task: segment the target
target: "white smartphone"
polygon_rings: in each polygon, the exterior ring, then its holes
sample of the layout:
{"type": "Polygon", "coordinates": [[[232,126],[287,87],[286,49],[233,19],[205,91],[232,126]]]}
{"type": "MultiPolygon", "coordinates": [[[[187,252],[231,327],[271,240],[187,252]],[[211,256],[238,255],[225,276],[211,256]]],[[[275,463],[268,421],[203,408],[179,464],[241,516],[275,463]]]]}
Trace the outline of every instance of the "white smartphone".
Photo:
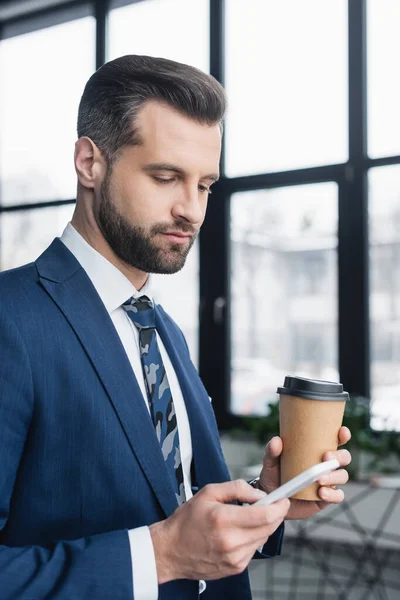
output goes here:
{"type": "Polygon", "coordinates": [[[313,466],[287,482],[260,500],[254,503],[253,505],[263,504],[265,505],[269,505],[283,498],[288,498],[319,479],[324,475],[338,468],[340,465],[339,460],[333,459],[331,460],[322,462],[313,466]]]}

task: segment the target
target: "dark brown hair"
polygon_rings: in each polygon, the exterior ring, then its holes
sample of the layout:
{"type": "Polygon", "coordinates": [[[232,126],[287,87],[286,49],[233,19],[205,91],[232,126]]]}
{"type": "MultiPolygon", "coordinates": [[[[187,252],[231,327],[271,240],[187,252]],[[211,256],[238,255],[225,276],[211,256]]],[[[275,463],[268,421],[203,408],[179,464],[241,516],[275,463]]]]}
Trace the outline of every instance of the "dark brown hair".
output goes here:
{"type": "Polygon", "coordinates": [[[117,157],[120,150],[128,145],[141,143],[139,132],[135,128],[135,118],[142,107],[148,100],[156,100],[166,103],[190,118],[206,125],[222,124],[226,108],[226,98],[224,90],[216,79],[194,67],[163,58],[133,55],[127,55],[106,63],[91,76],[86,85],[80,102],[78,114],[78,137],[87,136],[97,145],[110,167],[117,157]]]}

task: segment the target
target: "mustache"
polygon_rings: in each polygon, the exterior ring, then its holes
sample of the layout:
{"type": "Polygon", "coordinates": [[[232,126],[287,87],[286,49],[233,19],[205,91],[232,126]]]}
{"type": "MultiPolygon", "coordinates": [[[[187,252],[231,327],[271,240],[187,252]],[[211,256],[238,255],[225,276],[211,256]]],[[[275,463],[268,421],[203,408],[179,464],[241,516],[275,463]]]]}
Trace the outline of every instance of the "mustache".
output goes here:
{"type": "Polygon", "coordinates": [[[162,234],[167,233],[172,231],[192,235],[193,237],[197,236],[199,230],[191,225],[190,223],[183,223],[185,222],[179,223],[176,222],[171,224],[167,223],[161,223],[156,225],[151,228],[151,233],[156,234],[160,233],[162,234]]]}

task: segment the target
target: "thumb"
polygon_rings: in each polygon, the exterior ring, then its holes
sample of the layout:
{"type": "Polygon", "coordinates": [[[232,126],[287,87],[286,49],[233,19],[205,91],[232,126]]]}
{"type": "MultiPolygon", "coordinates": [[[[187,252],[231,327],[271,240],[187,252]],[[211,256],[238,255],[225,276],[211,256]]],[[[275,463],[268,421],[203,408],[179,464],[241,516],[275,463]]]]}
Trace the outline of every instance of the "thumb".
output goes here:
{"type": "Polygon", "coordinates": [[[211,484],[202,489],[204,495],[206,495],[209,500],[213,500],[222,503],[236,501],[252,504],[266,495],[263,491],[256,489],[251,486],[244,480],[235,480],[229,482],[218,484],[211,484]]]}
{"type": "Polygon", "coordinates": [[[271,469],[279,465],[280,460],[280,456],[282,452],[283,448],[283,444],[282,439],[278,436],[274,436],[269,442],[266,447],[264,459],[263,464],[264,469],[271,469]]]}

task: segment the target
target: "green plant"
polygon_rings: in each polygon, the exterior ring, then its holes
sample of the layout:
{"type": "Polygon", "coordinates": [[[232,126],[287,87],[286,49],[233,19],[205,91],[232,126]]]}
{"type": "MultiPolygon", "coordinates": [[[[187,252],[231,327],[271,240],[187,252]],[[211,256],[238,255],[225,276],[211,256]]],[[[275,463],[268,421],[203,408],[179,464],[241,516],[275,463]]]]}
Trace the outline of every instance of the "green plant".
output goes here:
{"type": "Polygon", "coordinates": [[[371,424],[371,407],[369,399],[361,396],[352,395],[346,405],[343,422],[351,431],[352,437],[346,446],[352,454],[353,459],[349,471],[351,476],[356,477],[360,474],[361,466],[360,464],[362,455],[367,456],[368,460],[365,469],[368,472],[393,472],[386,464],[388,456],[393,455],[400,459],[400,433],[388,430],[378,431],[372,429],[371,424]]]}
{"type": "Polygon", "coordinates": [[[243,429],[252,433],[257,441],[261,444],[265,444],[274,436],[279,434],[279,403],[267,403],[267,412],[265,416],[259,417],[243,417],[243,429]]]}

